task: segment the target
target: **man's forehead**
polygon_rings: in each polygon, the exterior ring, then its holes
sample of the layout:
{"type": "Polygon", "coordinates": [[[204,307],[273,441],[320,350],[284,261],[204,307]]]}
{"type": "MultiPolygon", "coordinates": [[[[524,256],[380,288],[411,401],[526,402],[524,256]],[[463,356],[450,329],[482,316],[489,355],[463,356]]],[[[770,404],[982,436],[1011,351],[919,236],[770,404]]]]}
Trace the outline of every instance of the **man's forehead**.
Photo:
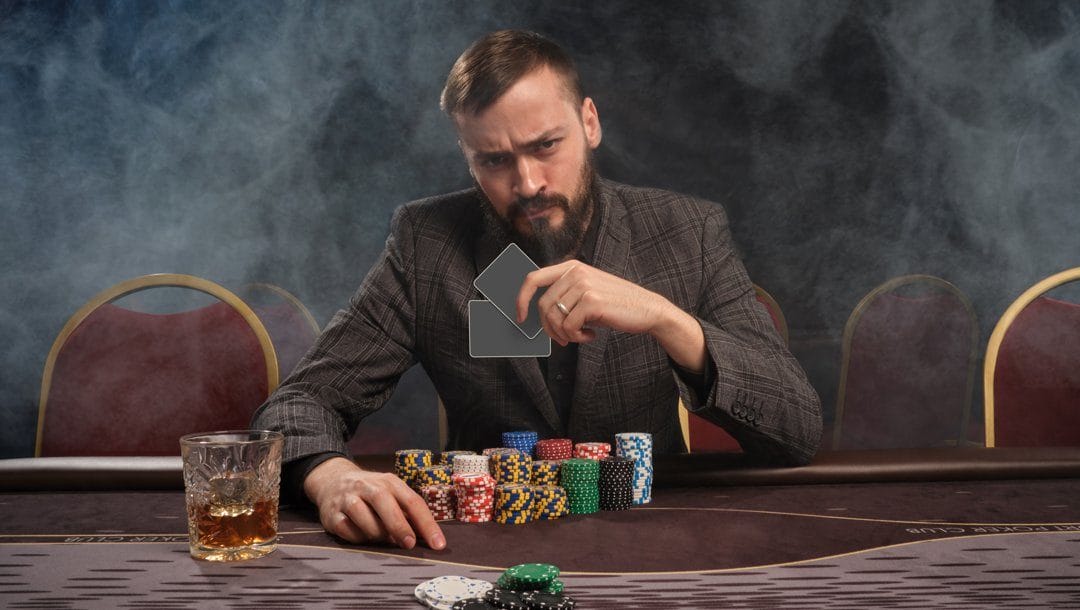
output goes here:
{"type": "Polygon", "coordinates": [[[470,150],[477,153],[496,152],[505,152],[513,149],[535,144],[548,139],[564,137],[569,128],[569,123],[565,122],[557,123],[537,123],[533,125],[522,125],[503,128],[485,129],[474,126],[464,128],[459,126],[458,133],[460,141],[470,150]]]}
{"type": "Polygon", "coordinates": [[[559,76],[551,74],[532,73],[522,78],[490,106],[477,113],[460,112],[454,115],[454,121],[461,141],[474,150],[499,150],[511,145],[521,145],[529,143],[554,131],[565,131],[579,121],[579,110],[564,92],[559,76]]]}

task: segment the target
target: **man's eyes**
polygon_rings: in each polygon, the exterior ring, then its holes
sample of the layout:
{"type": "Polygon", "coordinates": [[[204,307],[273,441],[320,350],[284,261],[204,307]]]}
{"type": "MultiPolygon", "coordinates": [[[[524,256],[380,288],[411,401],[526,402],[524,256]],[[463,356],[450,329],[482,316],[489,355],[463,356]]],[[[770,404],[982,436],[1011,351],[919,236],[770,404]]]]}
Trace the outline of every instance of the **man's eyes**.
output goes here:
{"type": "MultiPolygon", "coordinates": [[[[511,160],[511,155],[492,155],[488,156],[481,156],[479,159],[479,165],[484,168],[492,169],[501,167],[507,165],[511,160]]],[[[562,138],[553,138],[553,139],[541,141],[533,145],[532,149],[534,153],[551,153],[558,149],[558,145],[562,138]]]]}
{"type": "Polygon", "coordinates": [[[505,164],[509,157],[499,155],[501,156],[497,156],[483,157],[480,162],[481,166],[484,167],[491,168],[498,167],[505,164]]]}

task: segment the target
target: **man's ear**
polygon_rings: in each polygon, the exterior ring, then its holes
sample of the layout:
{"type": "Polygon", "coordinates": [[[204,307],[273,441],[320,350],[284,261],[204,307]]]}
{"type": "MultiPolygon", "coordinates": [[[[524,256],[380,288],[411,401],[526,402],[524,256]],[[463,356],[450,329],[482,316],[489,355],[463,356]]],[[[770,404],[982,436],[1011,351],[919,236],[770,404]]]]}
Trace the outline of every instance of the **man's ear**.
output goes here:
{"type": "Polygon", "coordinates": [[[597,110],[593,101],[591,98],[586,97],[582,102],[581,113],[581,119],[585,132],[587,143],[591,149],[596,149],[599,145],[602,139],[602,130],[597,110]]]}

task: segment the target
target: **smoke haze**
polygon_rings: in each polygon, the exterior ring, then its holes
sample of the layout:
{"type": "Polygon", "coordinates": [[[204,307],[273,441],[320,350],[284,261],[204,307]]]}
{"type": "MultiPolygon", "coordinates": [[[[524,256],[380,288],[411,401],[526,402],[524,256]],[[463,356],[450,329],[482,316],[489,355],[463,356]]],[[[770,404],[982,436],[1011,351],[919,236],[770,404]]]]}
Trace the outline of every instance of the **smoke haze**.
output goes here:
{"type": "MultiPolygon", "coordinates": [[[[409,200],[471,185],[450,124],[438,111],[438,96],[450,64],[471,40],[495,28],[535,29],[563,43],[576,59],[605,128],[597,159],[600,175],[631,184],[664,187],[701,196],[725,205],[752,278],[778,298],[791,327],[793,352],[803,361],[829,412],[836,395],[839,337],[851,308],[872,288],[898,274],[929,273],[954,282],[974,301],[984,338],[1012,299],[1041,278],[1080,263],[1080,7],[1066,1],[876,2],[707,1],[598,3],[402,2],[240,2],[0,2],[0,208],[4,215],[0,255],[0,335],[5,342],[0,380],[0,458],[32,454],[41,372],[51,343],[69,316],[94,294],[117,282],[150,272],[190,273],[235,288],[247,282],[272,282],[296,294],[324,324],[356,288],[383,246],[393,208],[409,200]]],[[[412,375],[384,413],[399,422],[435,397],[427,382],[412,375]]]]}

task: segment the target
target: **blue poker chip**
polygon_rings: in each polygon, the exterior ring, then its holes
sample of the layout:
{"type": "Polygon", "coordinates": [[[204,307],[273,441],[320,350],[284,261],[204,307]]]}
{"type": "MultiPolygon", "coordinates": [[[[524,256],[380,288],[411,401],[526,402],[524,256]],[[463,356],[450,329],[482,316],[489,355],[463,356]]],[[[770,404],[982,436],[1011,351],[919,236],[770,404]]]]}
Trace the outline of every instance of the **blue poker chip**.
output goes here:
{"type": "Polygon", "coordinates": [[[506,447],[516,449],[527,455],[532,456],[536,445],[539,439],[537,432],[524,430],[525,431],[510,431],[502,433],[502,444],[506,447]]]}

